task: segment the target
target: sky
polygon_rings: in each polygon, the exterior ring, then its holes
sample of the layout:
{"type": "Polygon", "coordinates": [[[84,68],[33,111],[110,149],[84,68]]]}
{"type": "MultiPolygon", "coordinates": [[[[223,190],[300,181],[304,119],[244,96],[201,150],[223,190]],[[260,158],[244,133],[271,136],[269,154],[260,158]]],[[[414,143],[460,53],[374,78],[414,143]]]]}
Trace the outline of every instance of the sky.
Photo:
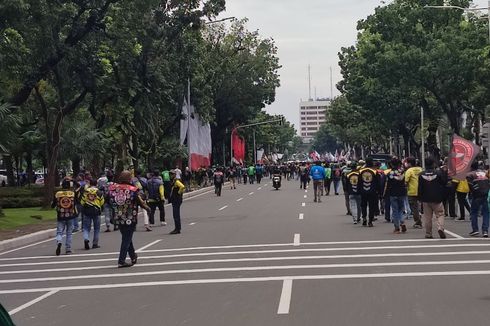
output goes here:
{"type": "MultiPolygon", "coordinates": [[[[333,72],[333,97],[340,95],[335,86],[341,79],[340,69],[338,65],[338,53],[342,47],[350,46],[355,44],[357,33],[356,26],[358,21],[373,13],[375,8],[381,5],[382,0],[226,0],[227,11],[221,17],[249,18],[248,26],[249,30],[259,30],[260,35],[265,38],[273,37],[278,47],[278,54],[282,67],[279,72],[282,86],[277,90],[275,103],[265,109],[270,114],[283,114],[298,130],[299,122],[299,101],[308,99],[308,65],[311,65],[312,97],[322,98],[329,97],[331,93],[330,72],[330,66],[333,72]]],[[[488,2],[484,0],[476,0],[474,4],[480,7],[487,7],[488,2]]]]}

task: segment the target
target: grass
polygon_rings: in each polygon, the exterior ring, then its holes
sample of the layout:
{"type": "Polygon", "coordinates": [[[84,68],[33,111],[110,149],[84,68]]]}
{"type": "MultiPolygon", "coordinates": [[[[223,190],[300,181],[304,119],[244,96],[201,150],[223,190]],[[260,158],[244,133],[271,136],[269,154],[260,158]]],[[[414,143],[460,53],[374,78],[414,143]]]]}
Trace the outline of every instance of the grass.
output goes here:
{"type": "Polygon", "coordinates": [[[36,208],[21,208],[3,209],[4,217],[0,217],[0,230],[10,230],[22,226],[42,223],[43,222],[56,220],[56,210],[42,210],[38,207],[36,208]]]}

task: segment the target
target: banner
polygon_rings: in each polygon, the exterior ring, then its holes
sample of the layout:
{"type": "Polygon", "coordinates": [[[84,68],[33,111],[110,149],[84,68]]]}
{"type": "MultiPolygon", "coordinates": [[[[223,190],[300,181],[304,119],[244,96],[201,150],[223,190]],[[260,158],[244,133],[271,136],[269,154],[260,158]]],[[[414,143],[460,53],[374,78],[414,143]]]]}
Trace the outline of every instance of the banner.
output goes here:
{"type": "Polygon", "coordinates": [[[265,151],[264,149],[259,149],[256,154],[257,159],[257,163],[259,164],[263,164],[263,158],[265,151]]]}
{"type": "Polygon", "coordinates": [[[459,180],[465,180],[467,174],[471,169],[471,165],[474,160],[480,153],[480,148],[472,142],[465,139],[457,135],[454,135],[453,138],[451,150],[450,152],[448,165],[449,175],[453,178],[459,180]]]}
{"type": "Polygon", "coordinates": [[[235,128],[232,132],[232,137],[233,157],[233,161],[237,164],[243,164],[245,159],[245,140],[241,137],[238,134],[236,129],[235,128]]]}
{"type": "Polygon", "coordinates": [[[211,135],[211,128],[209,123],[204,123],[196,112],[194,107],[190,105],[189,114],[187,118],[188,123],[187,142],[189,150],[189,166],[193,172],[202,167],[209,167],[211,164],[212,144],[211,135]]]}

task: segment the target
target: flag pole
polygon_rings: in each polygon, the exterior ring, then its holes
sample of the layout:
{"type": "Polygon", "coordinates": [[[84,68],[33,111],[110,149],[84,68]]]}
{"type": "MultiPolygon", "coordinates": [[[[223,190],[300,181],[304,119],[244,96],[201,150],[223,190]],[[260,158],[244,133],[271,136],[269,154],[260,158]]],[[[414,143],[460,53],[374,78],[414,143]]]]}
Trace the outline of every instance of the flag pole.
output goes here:
{"type": "Polygon", "coordinates": [[[425,171],[426,166],[425,165],[425,148],[424,129],[424,109],[422,105],[421,108],[421,155],[421,161],[422,167],[425,171]]]}
{"type": "MultiPolygon", "coordinates": [[[[191,87],[190,78],[188,78],[187,93],[187,118],[189,122],[191,118],[190,114],[191,110],[191,87]]],[[[187,126],[187,137],[188,157],[188,165],[192,172],[192,162],[190,150],[190,141],[191,143],[189,128],[190,130],[190,123],[188,123],[187,126]]]]}

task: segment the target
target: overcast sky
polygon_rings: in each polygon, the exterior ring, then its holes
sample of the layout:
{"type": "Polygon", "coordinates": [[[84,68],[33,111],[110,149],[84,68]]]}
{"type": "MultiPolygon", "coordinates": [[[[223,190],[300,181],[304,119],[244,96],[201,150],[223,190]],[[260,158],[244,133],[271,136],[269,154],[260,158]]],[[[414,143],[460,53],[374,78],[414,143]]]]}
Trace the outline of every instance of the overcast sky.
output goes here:
{"type": "MultiPolygon", "coordinates": [[[[317,97],[330,97],[330,67],[333,67],[334,96],[340,95],[335,86],[341,78],[337,55],[341,47],[353,45],[357,37],[356,25],[357,21],[364,18],[373,13],[375,8],[381,4],[382,0],[230,0],[226,0],[227,6],[227,12],[221,17],[230,16],[241,18],[245,17],[249,18],[248,26],[250,30],[258,30],[263,37],[271,37],[275,39],[279,50],[278,54],[282,68],[280,72],[281,86],[277,91],[276,102],[266,109],[271,114],[282,114],[298,128],[299,122],[299,101],[308,99],[308,65],[311,65],[312,75],[312,97],[314,97],[316,88],[317,97]]],[[[486,8],[487,0],[476,0],[475,4],[486,8]]]]}

